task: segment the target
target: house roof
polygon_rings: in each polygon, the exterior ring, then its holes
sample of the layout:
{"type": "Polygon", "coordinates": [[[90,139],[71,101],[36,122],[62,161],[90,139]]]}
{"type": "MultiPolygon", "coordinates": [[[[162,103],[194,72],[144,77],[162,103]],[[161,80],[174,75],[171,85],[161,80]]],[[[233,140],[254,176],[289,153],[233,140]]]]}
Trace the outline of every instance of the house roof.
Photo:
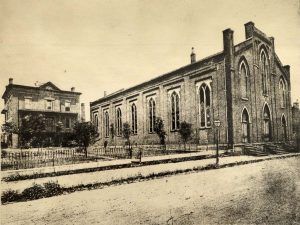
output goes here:
{"type": "Polygon", "coordinates": [[[81,93],[79,92],[71,91],[67,91],[59,89],[57,86],[52,83],[52,82],[49,81],[39,86],[30,86],[15,84],[8,84],[6,87],[5,91],[2,96],[2,99],[5,99],[8,92],[14,88],[22,88],[30,90],[39,90],[43,89],[55,92],[59,92],[64,93],[74,94],[81,95],[81,93]]]}

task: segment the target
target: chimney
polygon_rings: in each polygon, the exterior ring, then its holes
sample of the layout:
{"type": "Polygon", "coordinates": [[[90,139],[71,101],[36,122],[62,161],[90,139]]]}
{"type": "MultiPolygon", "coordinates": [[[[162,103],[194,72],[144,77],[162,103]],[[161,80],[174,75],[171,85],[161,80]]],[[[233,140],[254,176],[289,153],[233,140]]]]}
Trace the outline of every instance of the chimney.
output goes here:
{"type": "Polygon", "coordinates": [[[194,52],[194,47],[192,47],[192,51],[190,56],[191,60],[191,64],[196,62],[196,54],[194,52]]]}
{"type": "Polygon", "coordinates": [[[13,84],[13,78],[9,78],[9,84],[13,84]]]}
{"type": "Polygon", "coordinates": [[[223,31],[223,43],[225,63],[225,68],[226,90],[227,112],[227,124],[228,144],[228,148],[232,148],[234,144],[234,128],[233,123],[234,119],[233,108],[235,95],[234,97],[234,72],[234,48],[233,33],[233,29],[232,31],[230,28],[223,31]]]}
{"type": "Polygon", "coordinates": [[[107,92],[105,90],[104,92],[104,97],[108,96],[107,95],[107,92]]]}
{"type": "Polygon", "coordinates": [[[251,20],[250,22],[249,22],[245,24],[244,23],[245,29],[245,31],[246,39],[251,38],[253,36],[255,25],[251,20]]]}
{"type": "Polygon", "coordinates": [[[295,108],[299,109],[299,101],[297,99],[297,101],[293,103],[293,108],[295,108]]]}
{"type": "Polygon", "coordinates": [[[284,68],[288,75],[289,77],[290,75],[290,65],[286,65],[282,67],[284,68]]]}
{"type": "Polygon", "coordinates": [[[71,92],[74,92],[75,91],[75,87],[71,87],[71,92]]]}
{"type": "MultiPolygon", "coordinates": [[[[226,57],[227,55],[227,59],[230,59],[230,61],[233,57],[234,53],[233,50],[234,52],[233,30],[231,30],[230,28],[223,31],[223,43],[224,53],[226,57]]],[[[233,60],[230,62],[233,63],[233,60]]]]}
{"type": "Polygon", "coordinates": [[[81,122],[85,122],[85,104],[83,103],[81,103],[81,122]]]}

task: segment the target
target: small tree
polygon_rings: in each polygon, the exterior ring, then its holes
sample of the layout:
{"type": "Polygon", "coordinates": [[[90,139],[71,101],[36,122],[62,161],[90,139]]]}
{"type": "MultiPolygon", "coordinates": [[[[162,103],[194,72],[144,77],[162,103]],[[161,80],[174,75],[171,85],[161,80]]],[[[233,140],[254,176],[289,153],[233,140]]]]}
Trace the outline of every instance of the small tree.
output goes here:
{"type": "Polygon", "coordinates": [[[130,126],[128,122],[127,122],[123,124],[123,128],[122,133],[124,138],[126,139],[129,149],[130,151],[130,139],[131,131],[130,126]]]}
{"type": "Polygon", "coordinates": [[[165,143],[166,133],[164,129],[164,124],[163,120],[159,117],[157,117],[155,121],[154,128],[155,133],[157,134],[160,140],[160,144],[164,146],[165,148],[165,143]]]}
{"type": "Polygon", "coordinates": [[[62,137],[61,139],[62,134],[61,133],[63,129],[63,123],[61,121],[58,121],[57,125],[56,123],[56,129],[58,136],[59,145],[61,148],[62,142],[62,137]]]}
{"type": "Polygon", "coordinates": [[[22,118],[22,122],[20,127],[19,129],[20,139],[23,146],[28,143],[33,143],[34,141],[36,146],[41,147],[43,142],[43,137],[44,133],[46,130],[46,119],[44,115],[42,114],[38,114],[40,115],[28,115],[22,118]]]}
{"type": "Polygon", "coordinates": [[[115,145],[115,138],[114,140],[115,136],[115,130],[114,125],[112,122],[110,125],[110,131],[111,137],[114,142],[115,145]]]}
{"type": "MultiPolygon", "coordinates": [[[[2,132],[6,134],[8,138],[8,142],[11,142],[13,132],[14,133],[18,133],[18,130],[16,125],[12,122],[7,122],[3,124],[2,127],[2,132]]],[[[8,143],[6,144],[10,144],[12,143],[8,143]]]]}
{"type": "Polygon", "coordinates": [[[96,138],[98,135],[96,126],[94,125],[90,122],[76,122],[74,126],[74,136],[76,141],[78,145],[83,147],[84,149],[85,155],[87,159],[87,149],[90,144],[94,143],[96,138]]]}
{"type": "Polygon", "coordinates": [[[184,121],[180,123],[179,133],[184,143],[184,150],[186,150],[186,142],[191,138],[192,132],[192,124],[188,123],[184,121]]]}

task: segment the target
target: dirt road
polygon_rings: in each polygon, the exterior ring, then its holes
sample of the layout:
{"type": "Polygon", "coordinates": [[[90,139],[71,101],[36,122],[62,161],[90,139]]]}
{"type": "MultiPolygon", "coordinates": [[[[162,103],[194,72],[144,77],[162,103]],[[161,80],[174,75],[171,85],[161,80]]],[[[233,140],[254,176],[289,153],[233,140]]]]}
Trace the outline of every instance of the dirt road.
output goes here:
{"type": "Polygon", "coordinates": [[[268,161],[229,168],[173,176],[137,183],[123,185],[89,191],[83,191],[61,196],[21,203],[17,203],[1,206],[1,224],[131,224],[220,224],[300,224],[300,157],[268,161]]]}

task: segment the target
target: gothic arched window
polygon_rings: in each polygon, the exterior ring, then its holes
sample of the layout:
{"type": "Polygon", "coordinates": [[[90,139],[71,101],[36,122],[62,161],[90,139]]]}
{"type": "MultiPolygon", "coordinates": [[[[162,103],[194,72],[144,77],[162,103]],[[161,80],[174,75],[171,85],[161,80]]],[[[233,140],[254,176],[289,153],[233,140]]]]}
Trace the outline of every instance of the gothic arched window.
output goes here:
{"type": "Polygon", "coordinates": [[[137,108],[135,104],[133,103],[131,107],[131,126],[132,132],[133,134],[137,134],[137,108]]]}
{"type": "Polygon", "coordinates": [[[262,49],[260,55],[260,64],[261,72],[262,82],[262,86],[263,94],[267,94],[268,92],[268,85],[269,71],[269,67],[268,58],[266,53],[264,49],[262,49]]]}
{"type": "Polygon", "coordinates": [[[174,91],[171,96],[171,130],[175,130],[179,129],[179,95],[174,91]]]}
{"type": "Polygon", "coordinates": [[[241,87],[240,85],[242,96],[242,97],[246,98],[248,97],[249,87],[249,74],[248,67],[246,65],[245,61],[243,60],[240,65],[240,69],[239,74],[240,72],[240,77],[241,83],[240,81],[241,87]]]}
{"type": "Polygon", "coordinates": [[[199,93],[200,97],[200,127],[210,127],[211,125],[211,92],[209,87],[207,84],[203,83],[200,87],[199,93]]]}
{"type": "Polygon", "coordinates": [[[149,132],[152,133],[154,132],[154,128],[156,116],[156,109],[155,102],[152,97],[149,101],[149,132]]]}
{"type": "Polygon", "coordinates": [[[264,141],[270,141],[271,137],[271,124],[270,111],[268,106],[266,105],[264,106],[263,115],[263,129],[264,141]]]}
{"type": "Polygon", "coordinates": [[[105,131],[105,137],[109,137],[109,113],[106,111],[104,115],[104,119],[105,131]]]}
{"type": "Polygon", "coordinates": [[[98,114],[94,114],[94,124],[98,129],[98,114]]]}
{"type": "Polygon", "coordinates": [[[246,143],[250,141],[250,126],[249,121],[250,123],[248,111],[245,109],[244,108],[242,115],[242,140],[245,144],[246,143]]]}
{"type": "Polygon", "coordinates": [[[281,107],[285,107],[286,99],[286,90],[285,83],[282,78],[281,78],[279,82],[279,87],[280,103],[281,107]]]}
{"type": "Polygon", "coordinates": [[[120,108],[117,108],[116,113],[116,132],[117,136],[121,136],[122,132],[122,113],[120,108]]]}

